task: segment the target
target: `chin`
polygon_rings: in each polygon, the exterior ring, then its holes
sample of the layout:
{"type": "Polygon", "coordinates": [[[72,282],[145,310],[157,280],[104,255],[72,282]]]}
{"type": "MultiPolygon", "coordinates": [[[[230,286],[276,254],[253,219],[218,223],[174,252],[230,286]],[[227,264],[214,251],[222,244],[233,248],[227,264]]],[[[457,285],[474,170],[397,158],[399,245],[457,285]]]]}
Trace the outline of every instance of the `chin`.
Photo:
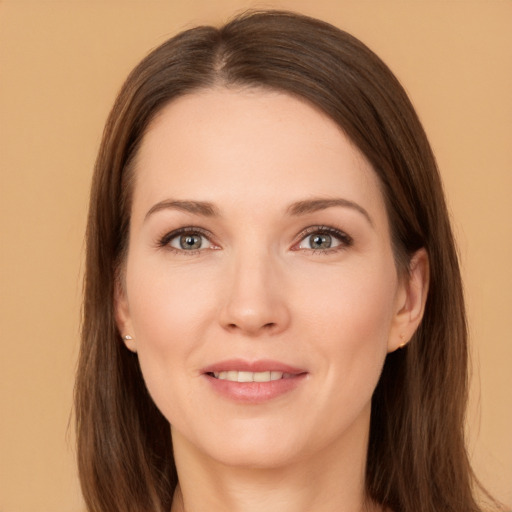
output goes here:
{"type": "Polygon", "coordinates": [[[258,442],[254,442],[249,445],[242,446],[238,443],[227,443],[231,445],[224,450],[215,450],[214,456],[217,461],[226,466],[234,467],[242,469],[276,469],[290,465],[300,459],[299,455],[302,451],[296,447],[288,447],[282,446],[278,448],[273,445],[262,445],[258,442]]]}
{"type": "Polygon", "coordinates": [[[206,458],[226,466],[251,469],[269,469],[282,467],[292,463],[302,457],[309,443],[300,436],[295,436],[287,429],[283,429],[274,424],[268,425],[266,421],[259,425],[242,421],[230,426],[225,426],[221,430],[205,432],[188,433],[184,435],[173,430],[173,443],[183,442],[196,452],[206,458]]]}

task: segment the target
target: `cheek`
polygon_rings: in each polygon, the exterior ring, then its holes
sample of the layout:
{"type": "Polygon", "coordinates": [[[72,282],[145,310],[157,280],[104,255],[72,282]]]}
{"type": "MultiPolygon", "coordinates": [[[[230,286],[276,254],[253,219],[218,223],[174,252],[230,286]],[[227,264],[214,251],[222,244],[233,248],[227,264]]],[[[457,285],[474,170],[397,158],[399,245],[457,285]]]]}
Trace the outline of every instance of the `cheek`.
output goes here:
{"type": "Polygon", "coordinates": [[[127,276],[127,288],[130,314],[139,343],[153,346],[155,350],[163,351],[172,347],[177,348],[176,340],[187,340],[190,345],[194,343],[214,308],[212,301],[215,296],[211,278],[206,271],[199,272],[190,264],[177,267],[160,254],[159,256],[140,254],[134,251],[132,259],[128,261],[127,276]]]}
{"type": "Polygon", "coordinates": [[[325,339],[332,339],[336,333],[343,338],[347,338],[357,345],[359,341],[375,339],[375,333],[387,334],[386,330],[390,325],[393,314],[397,282],[396,274],[392,260],[389,265],[384,262],[374,261],[364,264],[356,260],[353,264],[342,269],[323,269],[316,273],[309,272],[308,277],[299,284],[296,292],[302,311],[301,316],[308,318],[315,324],[317,329],[330,331],[330,335],[326,335],[325,339]]]}
{"type": "Polygon", "coordinates": [[[378,382],[387,353],[387,341],[393,315],[394,279],[386,274],[368,269],[363,272],[355,272],[334,278],[324,281],[324,292],[310,295],[310,300],[302,302],[302,315],[304,330],[310,333],[306,338],[308,346],[303,349],[312,356],[316,373],[311,379],[316,382],[315,401],[307,405],[312,418],[320,418],[322,435],[319,442],[329,442],[356,424],[358,418],[367,417],[373,393],[378,382]]]}
{"type": "Polygon", "coordinates": [[[330,385],[345,388],[353,392],[365,390],[371,393],[378,379],[387,353],[388,339],[393,319],[396,288],[396,274],[386,266],[375,265],[356,268],[351,272],[337,274],[333,272],[329,279],[322,279],[323,291],[318,287],[313,294],[310,286],[309,299],[302,302],[300,316],[306,324],[310,334],[309,338],[328,366],[327,372],[330,385]]]}
{"type": "Polygon", "coordinates": [[[139,265],[134,261],[132,267],[128,269],[127,281],[130,315],[137,344],[137,353],[148,390],[159,407],[167,415],[171,395],[170,388],[180,387],[189,378],[193,378],[196,368],[189,363],[205,341],[205,334],[215,315],[214,290],[211,280],[204,275],[199,278],[196,273],[174,271],[161,265],[139,265]]]}

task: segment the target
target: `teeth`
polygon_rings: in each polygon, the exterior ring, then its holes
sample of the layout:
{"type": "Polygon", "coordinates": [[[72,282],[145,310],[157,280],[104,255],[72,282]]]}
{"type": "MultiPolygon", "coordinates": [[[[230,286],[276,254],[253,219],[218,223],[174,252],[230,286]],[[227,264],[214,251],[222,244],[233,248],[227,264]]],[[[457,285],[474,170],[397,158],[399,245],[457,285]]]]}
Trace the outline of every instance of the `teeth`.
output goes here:
{"type": "Polygon", "coordinates": [[[282,378],[288,378],[292,376],[289,374],[284,374],[283,372],[275,371],[256,372],[240,371],[224,371],[214,373],[214,377],[222,380],[226,380],[234,382],[268,382],[281,379],[282,378]]]}
{"type": "Polygon", "coordinates": [[[254,377],[251,379],[255,382],[268,382],[271,380],[277,380],[271,378],[271,374],[270,370],[265,372],[261,372],[253,373],[252,377],[254,377]]]}
{"type": "Polygon", "coordinates": [[[253,374],[252,372],[240,371],[238,373],[238,382],[253,382],[253,374]]]}

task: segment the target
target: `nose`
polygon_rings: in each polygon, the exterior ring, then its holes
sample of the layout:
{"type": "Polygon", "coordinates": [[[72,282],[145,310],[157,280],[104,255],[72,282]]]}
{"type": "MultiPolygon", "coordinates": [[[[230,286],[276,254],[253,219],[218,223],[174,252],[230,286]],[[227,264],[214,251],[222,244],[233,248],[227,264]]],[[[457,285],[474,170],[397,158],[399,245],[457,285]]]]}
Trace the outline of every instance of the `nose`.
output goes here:
{"type": "Polygon", "coordinates": [[[271,256],[265,253],[258,256],[254,254],[246,257],[239,257],[231,263],[226,289],[225,297],[219,315],[219,321],[222,327],[229,331],[253,337],[263,335],[276,335],[287,329],[290,323],[290,315],[284,282],[282,269],[278,262],[272,260],[271,256]]]}

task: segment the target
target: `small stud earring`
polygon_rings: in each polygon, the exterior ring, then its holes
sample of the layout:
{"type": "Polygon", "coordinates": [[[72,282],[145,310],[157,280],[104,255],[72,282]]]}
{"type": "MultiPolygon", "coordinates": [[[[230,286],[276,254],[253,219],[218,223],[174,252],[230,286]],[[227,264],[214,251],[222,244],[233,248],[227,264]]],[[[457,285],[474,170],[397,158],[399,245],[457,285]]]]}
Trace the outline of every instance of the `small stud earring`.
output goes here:
{"type": "Polygon", "coordinates": [[[135,353],[137,352],[135,344],[134,339],[131,335],[123,335],[122,338],[127,349],[135,353]]]}
{"type": "Polygon", "coordinates": [[[401,349],[407,344],[404,340],[405,336],[402,332],[402,334],[400,334],[400,339],[402,342],[399,346],[400,350],[401,349]]]}

